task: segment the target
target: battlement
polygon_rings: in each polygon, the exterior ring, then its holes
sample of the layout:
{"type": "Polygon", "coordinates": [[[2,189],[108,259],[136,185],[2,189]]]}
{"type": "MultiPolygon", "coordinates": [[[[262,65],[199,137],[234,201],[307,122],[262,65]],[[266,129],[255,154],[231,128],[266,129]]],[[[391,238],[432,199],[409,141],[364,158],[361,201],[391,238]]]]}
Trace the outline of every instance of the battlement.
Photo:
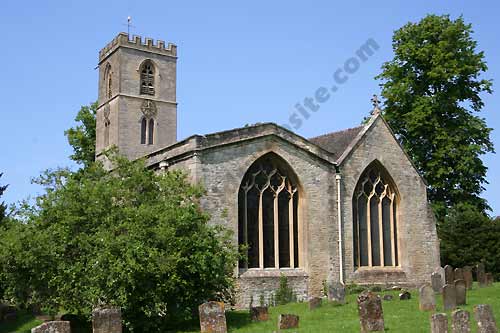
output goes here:
{"type": "Polygon", "coordinates": [[[170,43],[166,46],[164,41],[158,40],[154,44],[154,40],[150,38],[145,38],[144,43],[140,36],[134,36],[130,40],[128,33],[121,32],[109,43],[99,52],[99,64],[104,60],[119,47],[123,47],[146,51],[154,53],[173,57],[177,57],[177,45],[170,43]]]}

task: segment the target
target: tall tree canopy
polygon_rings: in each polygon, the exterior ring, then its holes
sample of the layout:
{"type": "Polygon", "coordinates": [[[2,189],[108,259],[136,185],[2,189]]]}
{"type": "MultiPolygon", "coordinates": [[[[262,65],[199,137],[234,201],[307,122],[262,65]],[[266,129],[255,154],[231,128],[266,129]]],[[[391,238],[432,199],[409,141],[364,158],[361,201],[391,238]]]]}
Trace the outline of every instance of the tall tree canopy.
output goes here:
{"type": "Polygon", "coordinates": [[[78,125],[65,131],[69,143],[75,152],[69,157],[79,164],[83,165],[84,168],[88,167],[95,159],[96,128],[96,114],[98,105],[97,101],[88,106],[82,106],[75,119],[78,125]]]}
{"type": "Polygon", "coordinates": [[[482,78],[482,74],[488,69],[482,52],[477,51],[477,43],[472,37],[473,32],[470,24],[464,23],[463,17],[453,20],[447,15],[441,16],[429,15],[417,23],[408,23],[394,33],[393,40],[394,59],[383,64],[382,73],[376,77],[381,80],[382,95],[385,100],[385,117],[406,150],[412,158],[429,185],[429,197],[440,220],[446,215],[448,209],[458,203],[468,203],[482,211],[489,208],[486,201],[480,197],[486,178],[487,168],[479,157],[488,152],[494,152],[493,144],[490,139],[491,128],[487,127],[485,120],[476,115],[484,106],[480,93],[491,93],[491,81],[482,78]]]}
{"type": "MultiPolygon", "coordinates": [[[[0,202],[0,222],[4,219],[6,211],[6,207],[7,208],[4,202],[0,202]]],[[[3,185],[5,186],[0,185],[0,199],[7,188],[9,186],[7,185],[3,185]]],[[[0,179],[3,175],[3,173],[0,173],[0,179]]]]}

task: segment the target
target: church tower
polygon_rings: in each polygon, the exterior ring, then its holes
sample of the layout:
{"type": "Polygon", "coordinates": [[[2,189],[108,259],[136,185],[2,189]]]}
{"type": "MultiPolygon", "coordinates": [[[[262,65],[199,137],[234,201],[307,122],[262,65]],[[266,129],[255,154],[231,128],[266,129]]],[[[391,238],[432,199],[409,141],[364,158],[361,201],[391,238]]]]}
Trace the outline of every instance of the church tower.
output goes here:
{"type": "Polygon", "coordinates": [[[121,33],[99,52],[99,75],[98,108],[96,118],[96,157],[100,158],[103,151],[115,145],[121,154],[132,160],[175,143],[177,138],[176,70],[177,50],[176,46],[170,43],[166,47],[164,42],[159,40],[155,44],[151,38],[146,38],[144,42],[137,35],[131,40],[127,33],[121,33]]]}

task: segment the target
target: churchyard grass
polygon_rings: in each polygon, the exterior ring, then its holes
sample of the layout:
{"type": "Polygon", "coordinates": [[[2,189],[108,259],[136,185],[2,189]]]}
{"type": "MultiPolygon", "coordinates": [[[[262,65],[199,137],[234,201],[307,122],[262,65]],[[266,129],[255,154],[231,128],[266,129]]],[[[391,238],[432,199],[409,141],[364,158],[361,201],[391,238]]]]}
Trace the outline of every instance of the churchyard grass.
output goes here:
{"type": "MultiPolygon", "coordinates": [[[[357,294],[346,295],[347,305],[337,305],[323,301],[323,306],[313,311],[309,311],[307,303],[294,303],[270,308],[270,321],[258,323],[250,322],[248,311],[236,311],[227,313],[227,319],[229,332],[242,333],[271,333],[277,330],[277,318],[280,313],[288,313],[300,315],[300,323],[298,329],[287,330],[282,332],[316,333],[329,332],[359,332],[359,323],[356,300],[357,294]]],[[[430,332],[430,323],[429,318],[432,313],[419,311],[418,294],[417,290],[411,290],[412,298],[401,302],[398,297],[399,291],[379,292],[380,295],[390,294],[394,296],[393,301],[382,301],[383,307],[386,331],[395,332],[430,332]]],[[[459,307],[471,312],[472,332],[476,332],[476,324],[473,318],[473,306],[477,304],[488,304],[492,306],[497,323],[500,323],[500,283],[496,283],[491,287],[479,289],[475,282],[473,291],[468,291],[467,300],[467,305],[459,307]]],[[[30,328],[40,324],[34,318],[26,315],[21,315],[18,321],[10,324],[0,324],[0,333],[17,332],[29,332],[30,328]]],[[[199,332],[199,329],[194,322],[191,329],[178,329],[176,332],[189,333],[199,332]]],[[[437,294],[437,312],[442,312],[443,306],[441,296],[437,294]]],[[[451,326],[451,311],[447,311],[449,323],[451,326]]]]}

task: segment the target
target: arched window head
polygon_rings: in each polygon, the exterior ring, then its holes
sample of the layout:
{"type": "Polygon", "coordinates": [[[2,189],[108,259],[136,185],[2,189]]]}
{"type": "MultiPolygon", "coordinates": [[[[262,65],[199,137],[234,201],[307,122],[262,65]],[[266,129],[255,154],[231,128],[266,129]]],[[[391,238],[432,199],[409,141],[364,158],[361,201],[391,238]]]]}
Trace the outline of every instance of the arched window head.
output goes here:
{"type": "Polygon", "coordinates": [[[140,71],[140,94],[149,95],[154,95],[155,93],[154,83],[155,75],[155,69],[153,64],[150,60],[146,60],[141,66],[140,71]]]}
{"type": "Polygon", "coordinates": [[[246,173],[240,186],[238,204],[239,209],[238,232],[239,245],[247,247],[247,259],[240,261],[240,268],[292,268],[299,267],[299,252],[298,239],[299,217],[298,211],[300,202],[297,179],[290,166],[281,158],[272,152],[263,156],[253,163],[246,173]]]}
{"type": "Polygon", "coordinates": [[[353,205],[353,227],[354,267],[398,266],[398,238],[397,221],[399,196],[395,185],[390,176],[383,166],[377,160],[367,167],[361,176],[355,189],[352,201],[353,205]]]}
{"type": "Polygon", "coordinates": [[[105,95],[108,99],[112,97],[112,76],[111,65],[108,63],[106,66],[104,77],[105,86],[105,90],[106,94],[105,95]]]}

